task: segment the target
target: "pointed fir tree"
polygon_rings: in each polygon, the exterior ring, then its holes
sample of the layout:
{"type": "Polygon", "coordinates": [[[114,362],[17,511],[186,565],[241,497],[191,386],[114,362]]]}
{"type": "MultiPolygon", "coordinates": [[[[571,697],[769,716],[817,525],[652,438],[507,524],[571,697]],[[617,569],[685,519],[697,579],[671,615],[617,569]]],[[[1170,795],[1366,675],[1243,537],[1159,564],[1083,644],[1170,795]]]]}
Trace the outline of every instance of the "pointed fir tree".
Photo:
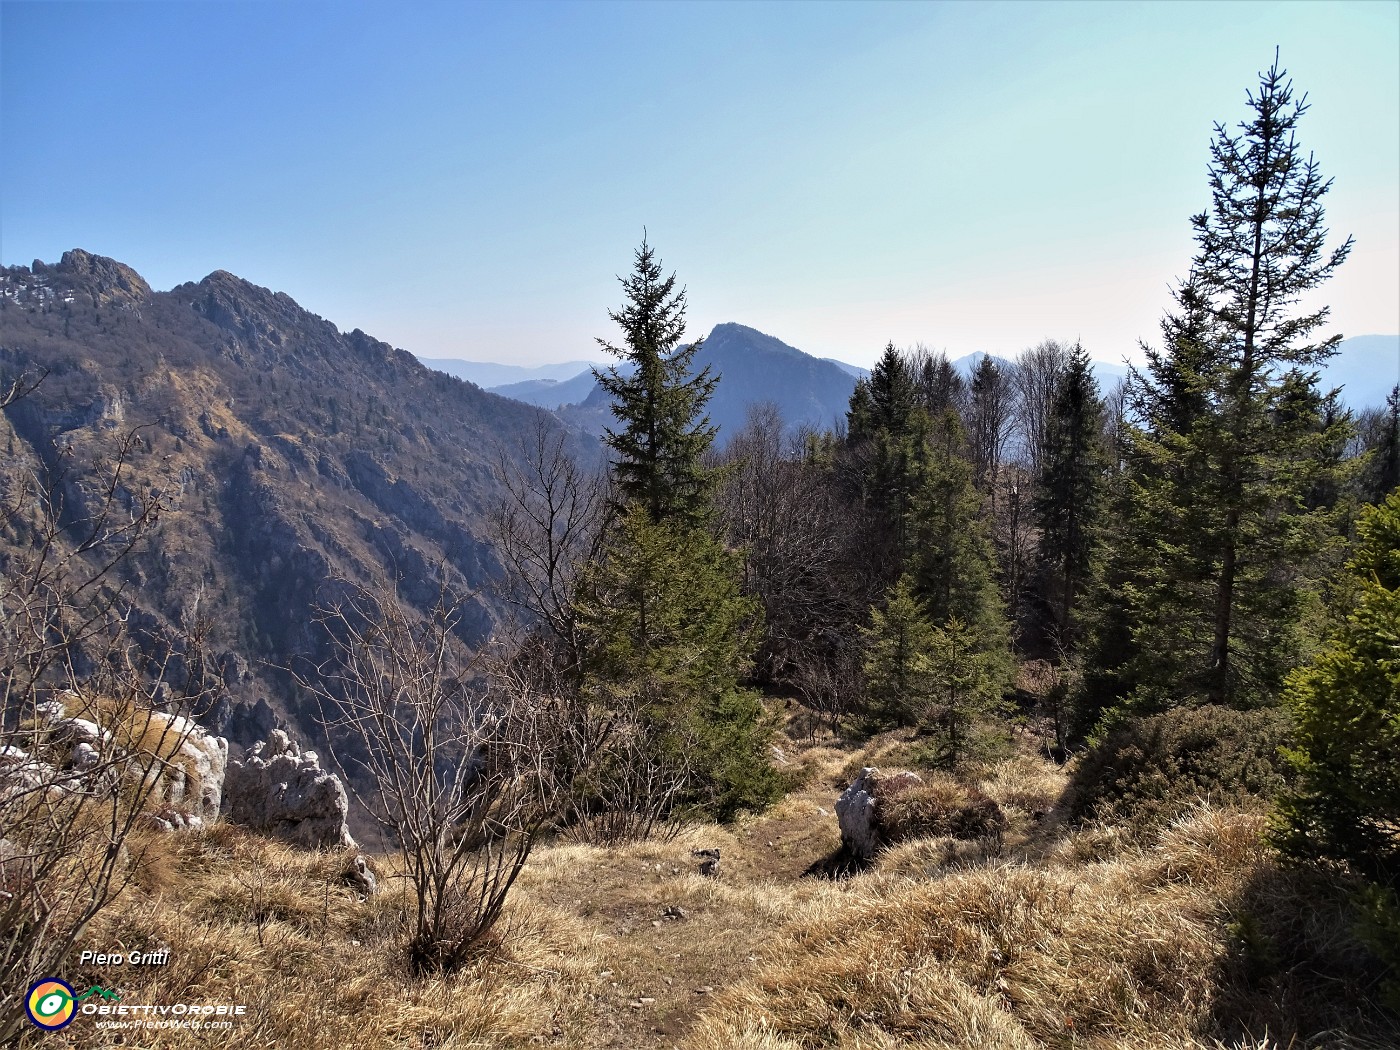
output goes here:
{"type": "Polygon", "coordinates": [[[1009,685],[1006,665],[998,653],[989,650],[983,639],[956,616],[934,632],[929,646],[925,676],[933,701],[925,720],[926,726],[941,737],[940,765],[955,766],[966,757],[978,719],[1008,713],[1005,695],[1009,685]]]}
{"type": "Polygon", "coordinates": [[[1178,313],[1165,324],[1166,347],[1148,355],[1148,373],[1133,375],[1133,407],[1139,426],[1131,433],[1129,458],[1138,550],[1128,589],[1133,636],[1135,705],[1145,709],[1202,701],[1248,706],[1272,701],[1303,643],[1298,629],[1309,583],[1297,569],[1326,548],[1331,525],[1325,512],[1308,509],[1308,496],[1322,484],[1345,417],[1328,418],[1322,396],[1298,398],[1298,387],[1315,385],[1317,367],[1333,353],[1341,336],[1309,341],[1327,319],[1327,308],[1300,315],[1294,309],[1301,295],[1317,287],[1345,260],[1352,242],[1326,252],[1321,200],[1330,185],[1296,143],[1295,130],[1306,109],[1275,62],[1248,99],[1252,114],[1236,137],[1217,124],[1210,155],[1211,208],[1192,219],[1198,249],[1189,277],[1176,294],[1178,313]]]}
{"type": "Polygon", "coordinates": [[[911,541],[908,531],[909,514],[917,485],[916,465],[920,456],[921,419],[927,419],[920,407],[917,383],[908,362],[890,343],[867,379],[859,380],[850,400],[847,421],[847,453],[858,479],[859,497],[869,520],[868,552],[870,565],[882,584],[892,584],[904,570],[911,541]]]}
{"type": "Polygon", "coordinates": [[[598,338],[599,345],[632,369],[615,366],[594,372],[599,385],[610,395],[618,427],[605,429],[604,441],[613,452],[613,477],[620,497],[644,507],[653,522],[678,521],[699,525],[706,515],[714,476],[702,463],[717,431],[703,412],[718,380],[706,368],[693,375],[691,367],[704,339],[680,346],[685,330],[686,290],[675,291],[676,275],[665,276],[646,239],[636,252],[633,272],[621,281],[628,301],[608,316],[624,331],[623,348],[598,338]]]}
{"type": "Polygon", "coordinates": [[[891,727],[917,725],[924,719],[935,700],[935,685],[930,672],[935,630],[914,593],[913,579],[906,574],[901,576],[886,594],[883,608],[871,608],[869,628],[861,628],[865,652],[864,665],[867,728],[874,731],[891,727]]]}
{"type": "Polygon", "coordinates": [[[985,655],[1002,685],[1009,686],[1012,668],[1010,630],[996,582],[993,557],[981,513],[981,497],[972,484],[972,471],[964,456],[965,434],[954,412],[948,411],[930,425],[926,419],[922,425],[928,432],[917,439],[919,454],[914,471],[916,489],[909,514],[912,545],[909,567],[918,595],[932,623],[940,628],[956,618],[972,632],[978,652],[985,655]]]}
{"type": "Polygon", "coordinates": [[[709,530],[713,473],[702,465],[716,431],[701,415],[717,380],[689,371],[699,343],[676,349],[684,333],[685,292],[674,292],[675,276],[666,279],[644,240],[632,275],[623,281],[629,302],[610,316],[624,329],[627,349],[599,343],[634,367],[629,376],[616,366],[598,377],[611,396],[619,426],[605,437],[614,452],[615,515],[598,561],[587,570],[575,601],[582,644],[582,685],[605,708],[639,713],[659,751],[649,757],[686,784],[678,801],[724,820],[773,801],[781,785],[767,754],[772,728],[757,694],[741,685],[758,639],[759,612],[756,602],[740,594],[741,557],[725,549],[709,530]]]}
{"type": "Polygon", "coordinates": [[[1040,595],[1049,618],[1047,637],[1063,652],[1076,646],[1080,633],[1075,615],[1092,566],[1104,497],[1108,459],[1103,440],[1103,403],[1085,351],[1076,344],[1067,367],[1059,379],[1046,430],[1046,447],[1040,455],[1041,471],[1033,505],[1040,534],[1038,548],[1040,595]]]}
{"type": "Polygon", "coordinates": [[[848,440],[857,443],[884,434],[903,436],[908,434],[919,397],[917,385],[908,363],[892,343],[888,343],[869,376],[858,381],[848,413],[848,440]]]}

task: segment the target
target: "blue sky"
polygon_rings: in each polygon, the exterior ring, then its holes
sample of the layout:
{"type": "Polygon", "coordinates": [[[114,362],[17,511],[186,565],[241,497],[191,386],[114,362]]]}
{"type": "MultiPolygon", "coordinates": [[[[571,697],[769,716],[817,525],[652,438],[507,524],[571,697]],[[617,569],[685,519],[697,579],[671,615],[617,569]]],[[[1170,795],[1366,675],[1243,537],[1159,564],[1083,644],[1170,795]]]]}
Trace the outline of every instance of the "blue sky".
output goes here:
{"type": "Polygon", "coordinates": [[[1400,333],[1400,3],[929,4],[525,3],[30,3],[0,2],[0,263],[51,261],[76,246],[126,261],[162,289],[222,268],[288,294],[321,315],[424,355],[532,363],[596,355],[592,337],[614,335],[606,316],[645,225],[660,256],[690,289],[692,331],[738,320],[818,355],[869,364],[885,343],[1011,354],[1046,337],[1081,339],[1096,359],[1118,360],[1155,337],[1170,285],[1191,260],[1189,215],[1204,208],[1211,124],[1245,117],[1245,94],[1280,46],[1283,63],[1313,103],[1298,136],[1336,183],[1327,203],[1330,228],[1358,239],[1353,257],[1322,294],[1344,334],[1400,333]]]}

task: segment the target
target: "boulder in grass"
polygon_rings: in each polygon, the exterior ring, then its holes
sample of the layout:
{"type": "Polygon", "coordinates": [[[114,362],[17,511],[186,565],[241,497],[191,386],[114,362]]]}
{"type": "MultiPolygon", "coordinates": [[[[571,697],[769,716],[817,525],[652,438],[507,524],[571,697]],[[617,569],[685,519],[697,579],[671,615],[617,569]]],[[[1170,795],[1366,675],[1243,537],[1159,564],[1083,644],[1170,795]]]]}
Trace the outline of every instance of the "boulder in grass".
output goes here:
{"type": "Polygon", "coordinates": [[[347,828],[348,798],[340,778],[321,768],[316,752],[301,752],[284,731],[273,729],[266,740],[251,747],[241,760],[230,760],[224,783],[224,810],[227,820],[304,847],[321,849],[353,849],[356,845],[347,828]]]}
{"type": "Polygon", "coordinates": [[[884,775],[877,767],[866,767],[836,801],[835,807],[843,845],[848,852],[861,859],[870,859],[884,843],[881,836],[878,810],[881,799],[890,797],[922,783],[922,779],[917,774],[907,771],[884,775]]]}

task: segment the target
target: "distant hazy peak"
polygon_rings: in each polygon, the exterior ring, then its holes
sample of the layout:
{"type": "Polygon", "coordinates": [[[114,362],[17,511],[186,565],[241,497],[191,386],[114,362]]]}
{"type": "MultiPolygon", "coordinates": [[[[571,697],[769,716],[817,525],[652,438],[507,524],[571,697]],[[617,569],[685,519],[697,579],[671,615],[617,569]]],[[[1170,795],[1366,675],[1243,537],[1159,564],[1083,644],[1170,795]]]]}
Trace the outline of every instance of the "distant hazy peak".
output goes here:
{"type": "Polygon", "coordinates": [[[812,356],[783,342],[777,338],[747,326],[732,322],[727,322],[715,325],[706,339],[706,343],[712,350],[724,348],[733,343],[742,343],[749,348],[805,357],[812,356]]]}

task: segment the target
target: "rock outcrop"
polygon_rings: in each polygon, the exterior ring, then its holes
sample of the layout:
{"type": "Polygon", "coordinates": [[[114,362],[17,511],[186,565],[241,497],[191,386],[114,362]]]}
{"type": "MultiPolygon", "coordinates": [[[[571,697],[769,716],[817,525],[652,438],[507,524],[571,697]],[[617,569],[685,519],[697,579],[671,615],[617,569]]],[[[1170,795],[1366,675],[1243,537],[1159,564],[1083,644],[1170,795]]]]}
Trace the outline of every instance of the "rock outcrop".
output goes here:
{"type": "Polygon", "coordinates": [[[228,743],[184,717],[142,708],[113,711],[68,692],[37,705],[35,724],[25,732],[26,749],[11,744],[0,748],[0,788],[13,794],[34,791],[109,791],[124,777],[143,780],[149,785],[147,823],[167,830],[202,826],[219,815],[228,743]],[[70,706],[94,718],[68,713],[70,706]],[[99,718],[112,724],[99,724],[99,718]]]}
{"type": "Polygon", "coordinates": [[[226,739],[212,735],[188,719],[158,712],[151,717],[162,722],[166,733],[184,737],[168,769],[160,797],[167,807],[182,816],[184,821],[171,821],[171,827],[197,827],[217,819],[221,810],[228,755],[228,744],[226,739]]]}
{"type": "Polygon", "coordinates": [[[308,848],[329,849],[348,849],[356,847],[347,827],[348,798],[341,779],[321,768],[316,751],[301,752],[283,730],[273,729],[266,740],[248,749],[242,760],[230,760],[224,784],[225,813],[227,820],[308,848]]]}
{"type": "Polygon", "coordinates": [[[862,859],[870,859],[884,843],[880,832],[879,811],[881,801],[922,783],[922,778],[910,771],[886,775],[874,767],[866,767],[838,799],[835,805],[843,846],[853,855],[862,859]]]}

